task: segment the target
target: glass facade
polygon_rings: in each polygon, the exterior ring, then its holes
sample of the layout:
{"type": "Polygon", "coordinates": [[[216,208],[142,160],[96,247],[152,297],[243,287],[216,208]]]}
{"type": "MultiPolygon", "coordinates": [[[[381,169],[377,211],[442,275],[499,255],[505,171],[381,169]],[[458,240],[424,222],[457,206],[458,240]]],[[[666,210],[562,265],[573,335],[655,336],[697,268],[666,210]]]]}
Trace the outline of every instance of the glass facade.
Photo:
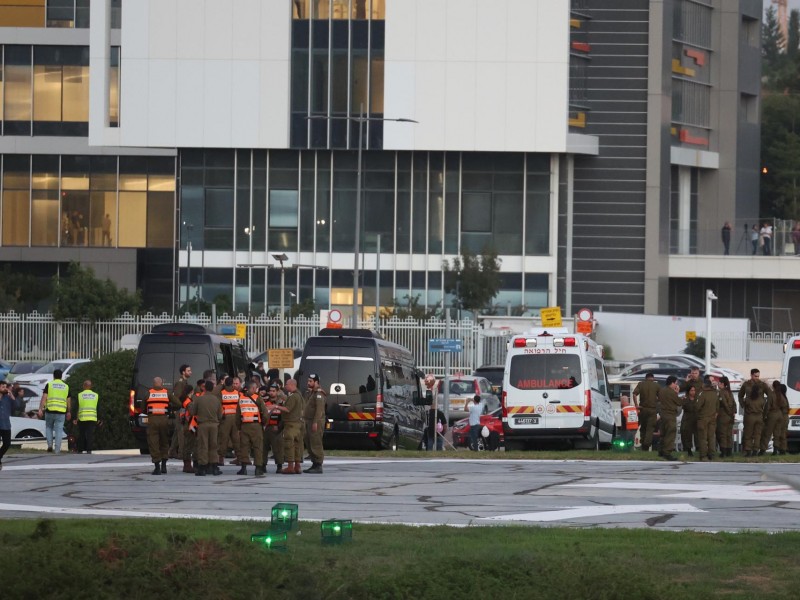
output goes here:
{"type": "Polygon", "coordinates": [[[383,117],[385,9],[384,0],[294,0],[293,6],[291,72],[291,146],[298,148],[357,148],[359,143],[359,114],[370,118],[362,121],[362,148],[382,148],[383,132],[383,117]]]}
{"type": "MultiPolygon", "coordinates": [[[[379,237],[383,254],[453,256],[463,248],[476,252],[491,247],[504,256],[548,256],[550,245],[550,158],[549,154],[364,151],[363,176],[361,253],[375,254],[379,237]]],[[[180,247],[185,250],[190,239],[193,251],[315,252],[351,254],[355,247],[355,216],[358,167],[356,151],[299,150],[211,150],[189,149],[180,151],[180,247]]],[[[212,300],[217,294],[234,295],[239,308],[250,299],[254,311],[279,304],[279,272],[242,268],[238,269],[204,269],[202,297],[212,300]]],[[[352,271],[301,270],[287,274],[286,284],[300,301],[312,298],[320,305],[346,306],[352,302],[352,271]]],[[[381,304],[420,294],[420,303],[431,306],[445,299],[441,272],[391,271],[381,274],[381,304]]],[[[503,273],[503,289],[497,300],[503,308],[547,304],[547,275],[523,277],[521,273],[503,273]]],[[[362,272],[364,306],[375,305],[375,272],[362,272]]]]}
{"type": "Polygon", "coordinates": [[[174,246],[175,183],[175,159],[107,156],[5,155],[2,159],[2,246],[59,247],[169,248],[174,246]]]}
{"type": "MultiPolygon", "coordinates": [[[[0,27],[25,27],[74,28],[85,29],[89,28],[90,6],[90,0],[27,0],[18,2],[0,2],[0,27]]],[[[121,26],[121,0],[111,0],[111,27],[118,30],[121,26]]]]}

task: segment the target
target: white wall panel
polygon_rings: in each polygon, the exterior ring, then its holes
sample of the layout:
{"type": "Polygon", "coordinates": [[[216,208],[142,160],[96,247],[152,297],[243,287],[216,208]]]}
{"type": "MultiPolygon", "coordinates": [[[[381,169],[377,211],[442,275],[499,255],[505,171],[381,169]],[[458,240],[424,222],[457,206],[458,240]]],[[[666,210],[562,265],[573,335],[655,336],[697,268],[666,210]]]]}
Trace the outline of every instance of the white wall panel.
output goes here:
{"type": "Polygon", "coordinates": [[[203,143],[204,147],[218,147],[223,148],[232,146],[231,128],[232,120],[232,60],[219,60],[217,61],[204,61],[203,65],[204,87],[204,94],[202,100],[204,108],[203,115],[203,120],[205,127],[203,143]]]}
{"type": "MultiPolygon", "coordinates": [[[[175,30],[167,34],[172,35],[177,39],[177,58],[194,59],[203,58],[205,36],[201,33],[205,31],[205,10],[200,10],[201,4],[196,0],[176,0],[178,22],[175,30]]],[[[127,27],[127,11],[123,19],[123,33],[127,27]]],[[[165,7],[170,2],[166,2],[160,5],[165,7]]]]}
{"type": "Polygon", "coordinates": [[[564,151],[566,147],[566,136],[568,129],[568,74],[559,64],[539,64],[537,75],[537,86],[535,98],[536,114],[536,130],[537,136],[547,140],[563,140],[564,146],[558,146],[557,151],[564,151]]]}
{"type": "Polygon", "coordinates": [[[472,61],[476,60],[477,16],[477,0],[447,0],[447,11],[445,37],[446,43],[446,58],[449,62],[456,61],[472,61]]]}
{"type": "Polygon", "coordinates": [[[204,44],[204,59],[231,59],[233,54],[232,50],[233,42],[233,22],[234,2],[218,2],[206,0],[203,4],[205,13],[204,44]]]}
{"type": "Polygon", "coordinates": [[[536,43],[536,56],[539,62],[554,63],[563,63],[569,59],[565,52],[569,45],[569,20],[559,11],[552,10],[548,4],[539,2],[538,6],[536,34],[532,37],[536,43]]]}
{"type": "Polygon", "coordinates": [[[175,138],[176,130],[176,112],[177,106],[175,101],[177,85],[176,78],[176,64],[174,60],[150,60],[149,64],[148,99],[149,115],[147,133],[148,145],[159,146],[172,146],[175,138]]]}
{"type": "MultiPolygon", "coordinates": [[[[426,0],[422,2],[417,1],[415,45],[416,53],[415,60],[422,61],[444,60],[446,56],[446,37],[445,33],[447,28],[447,0],[426,0]]],[[[407,0],[413,2],[417,0],[407,0]]]]}
{"type": "Polygon", "coordinates": [[[475,88],[476,92],[476,117],[474,121],[475,137],[475,145],[470,149],[477,149],[493,151],[501,151],[506,149],[507,121],[506,123],[507,106],[503,99],[503,91],[507,89],[506,82],[506,64],[482,62],[478,64],[475,88]]]}
{"type": "Polygon", "coordinates": [[[120,141],[122,145],[147,146],[147,124],[150,110],[148,92],[149,88],[148,61],[144,59],[133,59],[125,62],[122,72],[122,89],[127,91],[121,106],[124,111],[123,122],[128,121],[132,126],[121,129],[120,141]],[[134,122],[137,126],[133,126],[134,122]]]}
{"type": "Polygon", "coordinates": [[[445,147],[450,150],[466,150],[474,148],[475,144],[476,122],[476,92],[480,92],[476,86],[476,62],[449,62],[447,66],[445,86],[446,91],[445,130],[445,147]]]}
{"type": "MultiPolygon", "coordinates": [[[[149,32],[150,30],[148,55],[149,59],[175,59],[177,55],[177,36],[173,34],[177,28],[178,20],[177,3],[168,2],[156,10],[150,11],[149,18],[149,32]]],[[[126,11],[125,18],[129,17],[126,11]]]]}
{"type": "Polygon", "coordinates": [[[289,96],[288,91],[290,73],[289,68],[289,62],[285,60],[276,60],[274,61],[261,61],[259,67],[260,71],[259,92],[258,96],[260,120],[259,135],[260,142],[258,147],[269,148],[289,148],[289,96]]]}
{"type": "Polygon", "coordinates": [[[177,80],[176,104],[179,108],[176,117],[176,146],[185,147],[201,147],[204,143],[204,79],[203,60],[182,60],[177,62],[177,80]]]}
{"type": "Polygon", "coordinates": [[[236,60],[232,63],[231,108],[231,140],[236,140],[236,144],[242,147],[259,147],[260,98],[260,81],[259,64],[258,60],[236,60]]]}
{"type": "Polygon", "coordinates": [[[130,7],[126,7],[125,18],[126,27],[122,30],[121,37],[121,43],[125,50],[125,56],[136,59],[148,57],[150,28],[149,30],[149,15],[151,2],[144,1],[142,2],[133,3],[130,7]]]}
{"type": "Polygon", "coordinates": [[[416,28],[417,2],[402,0],[388,0],[386,4],[385,41],[385,54],[392,57],[398,61],[411,61],[415,59],[416,53],[416,28]]]}
{"type": "Polygon", "coordinates": [[[506,115],[507,147],[512,148],[524,148],[528,146],[544,146],[543,142],[536,129],[536,116],[538,109],[536,102],[536,66],[529,63],[507,63],[506,68],[506,85],[507,95],[504,101],[506,108],[506,115]]]}
{"type": "Polygon", "coordinates": [[[261,23],[261,12],[260,8],[262,3],[258,0],[236,0],[233,4],[233,16],[231,28],[233,32],[233,22],[237,25],[232,40],[232,58],[236,60],[255,60],[260,54],[260,44],[263,33],[260,29],[261,23]]]}
{"type": "MultiPolygon", "coordinates": [[[[563,19],[568,22],[569,17],[568,10],[557,11],[558,4],[566,4],[566,0],[506,0],[507,6],[507,35],[506,39],[507,59],[514,62],[537,61],[537,37],[540,32],[538,25],[538,5],[545,4],[551,12],[555,14],[561,13],[563,19]]],[[[562,47],[566,57],[568,50],[567,39],[562,47]]]]}
{"type": "MultiPolygon", "coordinates": [[[[384,108],[386,117],[395,118],[405,116],[409,118],[416,115],[415,103],[416,99],[415,63],[411,61],[394,61],[385,63],[385,93],[384,108]]],[[[414,139],[420,124],[398,123],[389,121],[384,123],[384,148],[403,149],[409,150],[415,147],[414,139]]]]}
{"type": "MultiPolygon", "coordinates": [[[[416,62],[415,77],[415,103],[416,113],[415,118],[420,124],[404,124],[415,129],[415,148],[420,148],[441,150],[445,149],[445,118],[447,106],[446,73],[446,63],[442,61],[416,62]]],[[[406,115],[396,115],[400,117],[411,118],[406,115]]]]}
{"type": "Polygon", "coordinates": [[[476,59],[480,61],[505,61],[507,57],[507,47],[506,43],[508,27],[507,18],[508,11],[507,3],[494,0],[477,0],[476,13],[477,30],[475,35],[476,59]]]}
{"type": "Polygon", "coordinates": [[[291,24],[291,3],[282,1],[276,2],[272,1],[266,2],[259,0],[260,12],[260,31],[259,35],[261,48],[260,59],[265,60],[289,60],[290,56],[291,24]]]}

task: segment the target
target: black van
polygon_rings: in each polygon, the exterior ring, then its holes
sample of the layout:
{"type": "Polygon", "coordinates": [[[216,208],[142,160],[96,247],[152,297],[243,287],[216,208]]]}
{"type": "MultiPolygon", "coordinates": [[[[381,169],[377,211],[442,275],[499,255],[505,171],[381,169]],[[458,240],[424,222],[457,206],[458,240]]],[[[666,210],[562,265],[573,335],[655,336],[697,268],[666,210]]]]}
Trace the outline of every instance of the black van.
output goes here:
{"type": "Polygon", "coordinates": [[[322,329],[320,335],[307,339],[297,376],[299,390],[304,394],[309,374],[318,374],[322,389],[327,393],[326,414],[325,447],[349,448],[362,446],[365,442],[378,448],[396,449],[401,446],[411,449],[418,448],[423,436],[426,414],[425,399],[420,392],[420,375],[413,356],[407,348],[384,340],[377,332],[363,329],[322,329]]]}
{"type": "Polygon", "coordinates": [[[234,374],[244,379],[249,373],[249,361],[244,348],[240,341],[219,335],[198,324],[178,323],[169,323],[155,326],[150,333],[143,335],[138,346],[129,396],[129,420],[132,432],[143,450],[147,448],[146,433],[146,418],[141,412],[155,376],[161,377],[166,388],[170,390],[180,376],[178,370],[183,363],[192,367],[192,385],[208,370],[215,371],[218,379],[227,374],[234,374]]]}

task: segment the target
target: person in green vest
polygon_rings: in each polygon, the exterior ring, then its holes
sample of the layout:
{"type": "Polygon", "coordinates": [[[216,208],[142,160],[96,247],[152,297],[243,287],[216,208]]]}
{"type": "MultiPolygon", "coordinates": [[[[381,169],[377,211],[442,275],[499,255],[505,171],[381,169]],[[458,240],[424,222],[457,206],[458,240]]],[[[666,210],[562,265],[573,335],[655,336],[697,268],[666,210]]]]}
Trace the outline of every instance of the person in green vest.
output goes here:
{"type": "Polygon", "coordinates": [[[78,425],[79,433],[77,444],[77,453],[81,453],[85,450],[87,454],[92,454],[93,444],[93,438],[98,419],[97,407],[99,398],[98,394],[92,390],[92,383],[89,379],[83,382],[83,390],[77,395],[78,403],[77,419],[72,423],[78,425]]]}
{"type": "Polygon", "coordinates": [[[47,444],[47,451],[60,454],[64,430],[65,420],[71,420],[69,386],[61,378],[64,372],[57,368],[53,372],[53,380],[46,385],[41,401],[38,416],[45,419],[46,425],[45,433],[47,444]]]}

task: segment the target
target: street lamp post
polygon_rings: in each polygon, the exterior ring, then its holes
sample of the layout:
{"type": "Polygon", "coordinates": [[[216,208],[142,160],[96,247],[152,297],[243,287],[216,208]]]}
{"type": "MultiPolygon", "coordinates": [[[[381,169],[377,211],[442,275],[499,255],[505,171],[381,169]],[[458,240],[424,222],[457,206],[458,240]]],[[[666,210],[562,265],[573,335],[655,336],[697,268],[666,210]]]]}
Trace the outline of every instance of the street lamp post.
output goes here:
{"type": "Polygon", "coordinates": [[[409,123],[417,124],[418,121],[407,118],[396,118],[370,117],[364,115],[364,106],[362,101],[358,116],[314,115],[307,116],[306,119],[345,120],[358,120],[357,179],[355,221],[354,254],[353,294],[352,303],[352,321],[353,327],[358,327],[357,317],[359,310],[358,292],[359,288],[360,270],[359,257],[360,249],[362,187],[362,170],[363,124],[367,121],[383,121],[409,123]]]}
{"type": "Polygon", "coordinates": [[[706,290],[706,332],[705,355],[705,372],[708,373],[711,367],[711,325],[712,301],[717,300],[718,298],[711,289],[706,290]]]}
{"type": "MultiPolygon", "coordinates": [[[[186,298],[186,306],[188,310],[190,300],[191,280],[191,252],[192,250],[191,233],[193,229],[193,225],[184,221],[183,224],[187,231],[187,275],[186,298]]],[[[199,306],[198,308],[198,314],[199,312],[199,306]]]]}
{"type": "Polygon", "coordinates": [[[285,271],[284,262],[288,260],[288,256],[284,253],[279,254],[273,254],[272,257],[280,263],[281,279],[280,317],[280,329],[279,336],[281,349],[285,348],[285,324],[284,305],[285,283],[285,271]]]}

